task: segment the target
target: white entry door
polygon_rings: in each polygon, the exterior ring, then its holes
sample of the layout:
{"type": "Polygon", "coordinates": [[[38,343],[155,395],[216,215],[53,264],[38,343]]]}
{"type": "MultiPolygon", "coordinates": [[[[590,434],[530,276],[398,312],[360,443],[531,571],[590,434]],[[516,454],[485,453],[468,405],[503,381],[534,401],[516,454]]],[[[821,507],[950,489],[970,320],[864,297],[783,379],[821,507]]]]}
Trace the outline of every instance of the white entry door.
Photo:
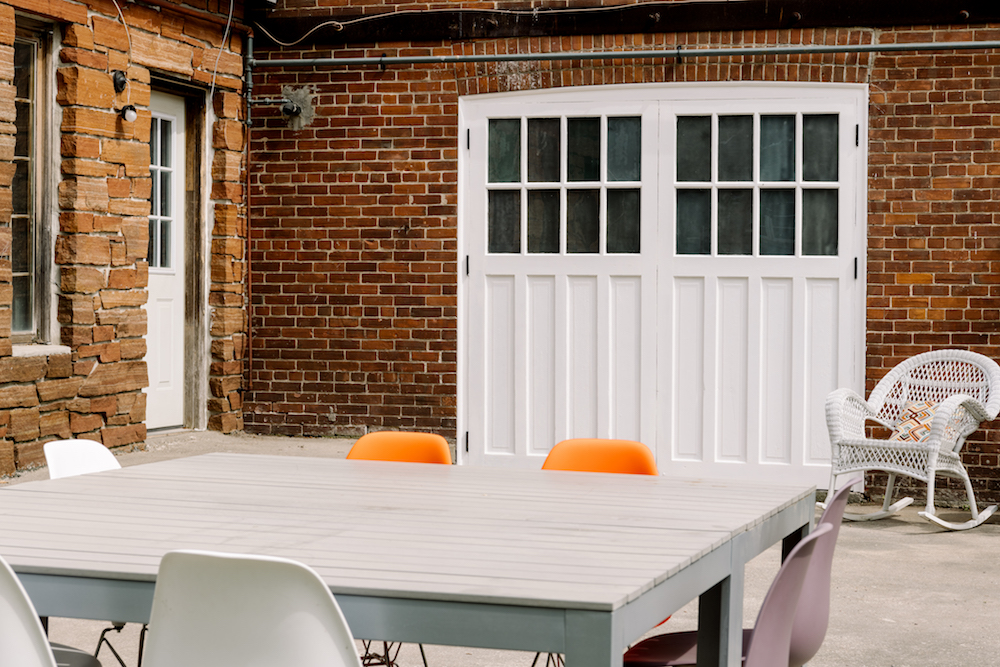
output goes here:
{"type": "Polygon", "coordinates": [[[154,92],[151,99],[152,119],[150,146],[152,187],[149,223],[149,295],[146,308],[148,320],[146,360],[149,378],[146,423],[148,429],[176,427],[184,424],[185,368],[184,329],[185,323],[185,217],[184,213],[185,189],[185,103],[180,97],[154,92]]]}
{"type": "Polygon", "coordinates": [[[822,412],[825,393],[840,385],[862,390],[865,151],[863,144],[867,91],[860,85],[718,85],[594,86],[590,87],[465,98],[459,106],[466,147],[461,153],[461,243],[465,256],[461,320],[460,457],[472,463],[537,467],[555,441],[570,437],[614,437],[641,440],[654,449],[660,469],[671,474],[799,480],[826,486],[830,451],[822,412]],[[620,164],[637,165],[623,181],[620,164]],[[594,230],[583,244],[577,240],[581,230],[594,230]],[[617,246],[623,232],[635,245],[617,246]]]}

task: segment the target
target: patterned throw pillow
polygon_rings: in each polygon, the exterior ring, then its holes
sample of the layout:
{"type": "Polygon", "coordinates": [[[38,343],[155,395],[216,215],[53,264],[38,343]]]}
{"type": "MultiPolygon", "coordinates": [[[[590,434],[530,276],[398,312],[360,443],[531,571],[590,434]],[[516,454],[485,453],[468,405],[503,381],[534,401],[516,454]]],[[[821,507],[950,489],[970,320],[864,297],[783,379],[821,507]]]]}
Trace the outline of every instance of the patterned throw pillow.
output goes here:
{"type": "Polygon", "coordinates": [[[900,419],[889,439],[897,441],[916,442],[920,441],[929,435],[937,404],[933,401],[923,401],[919,402],[910,402],[905,405],[900,415],[900,419]]]}

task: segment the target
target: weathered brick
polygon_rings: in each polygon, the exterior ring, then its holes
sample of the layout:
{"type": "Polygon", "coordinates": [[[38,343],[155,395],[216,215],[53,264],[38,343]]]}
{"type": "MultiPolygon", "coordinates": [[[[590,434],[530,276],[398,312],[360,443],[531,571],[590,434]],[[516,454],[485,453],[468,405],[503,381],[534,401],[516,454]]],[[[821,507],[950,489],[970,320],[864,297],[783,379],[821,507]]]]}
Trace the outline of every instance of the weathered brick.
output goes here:
{"type": "Polygon", "coordinates": [[[36,385],[39,398],[44,402],[49,402],[61,399],[76,397],[79,389],[83,382],[83,378],[74,377],[60,379],[48,380],[40,382],[36,385]]]}
{"type": "Polygon", "coordinates": [[[88,414],[70,413],[70,427],[73,434],[78,434],[91,432],[102,428],[104,424],[104,420],[102,416],[98,414],[88,414]]]}
{"type": "Polygon", "coordinates": [[[213,336],[225,336],[233,334],[243,330],[244,326],[244,313],[241,309],[231,308],[214,308],[211,313],[211,320],[210,331],[213,336]]]}
{"type": "Polygon", "coordinates": [[[69,413],[62,411],[42,413],[39,420],[39,437],[54,436],[63,439],[72,438],[69,413]]]}
{"type": "Polygon", "coordinates": [[[10,421],[8,435],[16,442],[21,442],[38,439],[39,435],[40,413],[39,408],[20,408],[10,410],[10,421]]]}
{"type": "Polygon", "coordinates": [[[45,376],[48,366],[48,358],[44,356],[32,356],[28,357],[9,357],[0,359],[0,376],[3,382],[13,382],[26,383],[38,381],[45,376]]]}
{"type": "Polygon", "coordinates": [[[102,236],[82,235],[60,235],[56,241],[55,256],[57,264],[74,264],[107,265],[111,261],[110,238],[102,236]]]}
{"type": "Polygon", "coordinates": [[[64,266],[60,268],[60,286],[62,291],[66,293],[75,293],[90,294],[98,291],[105,286],[105,276],[103,271],[92,267],[78,266],[73,266],[64,266]]]}
{"type": "Polygon", "coordinates": [[[132,424],[130,425],[102,429],[102,438],[105,445],[112,448],[130,444],[141,443],[145,440],[146,434],[146,427],[142,424],[132,424]]]}
{"type": "Polygon", "coordinates": [[[123,361],[118,363],[106,364],[99,364],[87,378],[80,390],[79,396],[88,397],[116,394],[139,390],[148,386],[148,380],[146,364],[144,361],[123,361]]]}
{"type": "Polygon", "coordinates": [[[106,179],[77,176],[72,178],[66,178],[59,183],[58,189],[60,206],[65,209],[72,209],[99,212],[108,212],[110,200],[106,179]]]}
{"type": "Polygon", "coordinates": [[[39,404],[37,391],[34,385],[11,385],[0,387],[0,409],[19,408],[36,406],[39,404]]]}
{"type": "Polygon", "coordinates": [[[63,106],[72,106],[76,105],[103,108],[110,107],[115,95],[111,77],[105,72],[78,66],[59,67],[56,72],[57,79],[56,94],[57,101],[63,106]]]}

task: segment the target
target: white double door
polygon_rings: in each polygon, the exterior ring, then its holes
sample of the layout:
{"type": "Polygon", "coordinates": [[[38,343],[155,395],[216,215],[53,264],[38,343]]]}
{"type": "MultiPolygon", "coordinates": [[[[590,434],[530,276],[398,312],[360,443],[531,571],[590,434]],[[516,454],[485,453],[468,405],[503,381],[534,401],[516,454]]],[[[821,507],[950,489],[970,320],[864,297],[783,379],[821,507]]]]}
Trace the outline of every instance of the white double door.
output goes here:
{"type": "Polygon", "coordinates": [[[841,385],[861,389],[863,343],[865,147],[863,143],[867,91],[862,86],[657,86],[602,87],[462,99],[460,110],[465,141],[461,169],[462,268],[460,448],[462,459],[475,464],[538,467],[552,444],[570,437],[609,437],[639,440],[651,446],[662,471],[681,475],[804,481],[826,487],[830,452],[822,407],[827,392],[841,385]]]}
{"type": "Polygon", "coordinates": [[[146,423],[148,430],[182,426],[184,422],[185,380],[185,135],[185,104],[183,98],[153,91],[151,101],[152,119],[150,145],[152,190],[149,223],[149,274],[147,310],[146,358],[148,375],[146,423]]]}

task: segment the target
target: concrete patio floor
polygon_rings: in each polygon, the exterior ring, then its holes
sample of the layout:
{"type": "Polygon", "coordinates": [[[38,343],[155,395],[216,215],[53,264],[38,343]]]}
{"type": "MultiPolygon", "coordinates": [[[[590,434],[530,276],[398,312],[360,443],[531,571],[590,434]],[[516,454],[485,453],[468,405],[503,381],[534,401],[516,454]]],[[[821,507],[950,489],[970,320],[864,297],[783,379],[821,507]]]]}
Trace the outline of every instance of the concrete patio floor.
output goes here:
{"type": "MultiPolygon", "coordinates": [[[[920,508],[911,506],[894,518],[873,522],[843,524],[834,563],[831,619],[826,641],[810,667],[923,667],[941,665],[1000,666],[1000,635],[993,627],[1000,614],[1000,520],[995,516],[979,528],[962,532],[946,532],[916,516],[920,508]]],[[[344,458],[353,440],[227,435],[205,432],[176,432],[149,435],[146,451],[121,453],[118,460],[125,466],[216,451],[344,458]]],[[[425,645],[430,667],[529,667],[534,654],[425,645]]],[[[779,566],[780,552],[776,547],[754,560],[747,568],[745,615],[748,625],[755,618],[764,594],[779,566]]],[[[106,623],[55,618],[50,621],[51,640],[92,650],[106,623]]],[[[136,666],[139,626],[130,623],[120,634],[111,633],[112,641],[129,667],[136,666]]],[[[696,628],[697,602],[682,609],[660,631],[696,628]]],[[[405,645],[398,659],[401,667],[419,667],[422,663],[416,645],[405,645]]],[[[0,486],[47,478],[47,470],[43,469],[0,480],[0,486]]],[[[106,647],[99,656],[105,667],[115,667],[118,663],[106,647]]],[[[948,519],[964,520],[968,514],[945,509],[940,513],[948,519]]],[[[849,511],[873,509],[851,504],[849,511]]]]}

